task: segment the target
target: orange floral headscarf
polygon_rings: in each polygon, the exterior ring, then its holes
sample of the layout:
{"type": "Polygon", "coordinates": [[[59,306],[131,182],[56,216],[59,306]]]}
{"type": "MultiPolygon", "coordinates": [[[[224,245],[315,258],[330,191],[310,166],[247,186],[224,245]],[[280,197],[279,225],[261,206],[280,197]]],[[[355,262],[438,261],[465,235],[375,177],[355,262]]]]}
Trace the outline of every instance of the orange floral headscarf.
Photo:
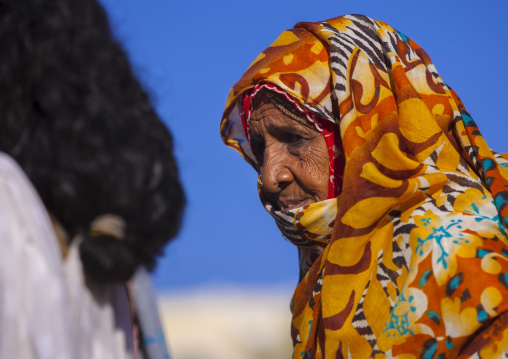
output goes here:
{"type": "Polygon", "coordinates": [[[282,33],[274,43],[259,55],[230,93],[221,124],[221,135],[226,144],[240,152],[248,162],[258,168],[241,124],[242,95],[259,83],[273,83],[322,119],[329,120],[340,134],[345,160],[342,193],[336,198],[296,210],[291,221],[304,237],[322,249],[313,261],[296,289],[292,304],[293,317],[291,330],[294,346],[293,358],[440,358],[463,357],[497,358],[508,351],[508,245],[506,228],[508,221],[508,160],[491,151],[457,95],[444,83],[427,54],[413,41],[384,23],[360,15],[351,15],[314,23],[301,23],[282,33]],[[331,226],[334,230],[328,236],[326,228],[331,226]]]}

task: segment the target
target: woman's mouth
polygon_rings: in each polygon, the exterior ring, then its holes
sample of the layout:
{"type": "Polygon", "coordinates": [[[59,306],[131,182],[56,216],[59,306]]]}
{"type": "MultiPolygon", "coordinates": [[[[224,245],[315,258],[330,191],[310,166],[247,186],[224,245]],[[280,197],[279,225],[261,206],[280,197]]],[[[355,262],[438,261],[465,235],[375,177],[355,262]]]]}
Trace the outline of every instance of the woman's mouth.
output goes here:
{"type": "Polygon", "coordinates": [[[283,201],[279,200],[279,205],[281,210],[284,211],[288,211],[297,208],[303,207],[307,205],[311,204],[315,202],[313,198],[307,198],[309,199],[305,199],[301,200],[302,199],[294,200],[287,200],[283,201]]]}

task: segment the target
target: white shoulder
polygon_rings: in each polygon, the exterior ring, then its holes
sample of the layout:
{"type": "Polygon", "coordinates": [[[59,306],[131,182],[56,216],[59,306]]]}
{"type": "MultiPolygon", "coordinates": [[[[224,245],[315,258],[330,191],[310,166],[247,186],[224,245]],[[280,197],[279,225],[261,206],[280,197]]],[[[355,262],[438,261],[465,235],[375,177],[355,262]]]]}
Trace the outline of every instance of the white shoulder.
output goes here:
{"type": "Polygon", "coordinates": [[[79,255],[79,237],[72,243],[66,261],[62,259],[57,239],[48,214],[35,189],[23,171],[12,158],[0,151],[0,358],[49,359],[96,359],[100,358],[123,359],[132,357],[126,339],[133,334],[118,328],[115,323],[116,298],[128,298],[124,286],[118,285],[95,286],[93,292],[87,287],[79,255]]]}
{"type": "Polygon", "coordinates": [[[0,358],[69,358],[70,353],[66,333],[69,323],[65,307],[66,299],[61,254],[48,215],[37,193],[24,173],[14,160],[4,153],[0,154],[0,294],[0,358]]]}

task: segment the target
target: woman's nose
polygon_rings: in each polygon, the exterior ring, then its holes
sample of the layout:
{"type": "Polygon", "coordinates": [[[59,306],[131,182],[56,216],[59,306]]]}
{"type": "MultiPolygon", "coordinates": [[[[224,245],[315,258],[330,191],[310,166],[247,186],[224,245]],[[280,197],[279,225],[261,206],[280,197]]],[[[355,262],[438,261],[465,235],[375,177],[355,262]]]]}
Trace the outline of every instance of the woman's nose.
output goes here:
{"type": "Polygon", "coordinates": [[[294,179],[293,173],[289,170],[289,158],[282,153],[278,153],[275,151],[266,151],[265,153],[263,165],[261,169],[261,181],[262,181],[264,190],[273,193],[279,192],[290,184],[294,179]]]}

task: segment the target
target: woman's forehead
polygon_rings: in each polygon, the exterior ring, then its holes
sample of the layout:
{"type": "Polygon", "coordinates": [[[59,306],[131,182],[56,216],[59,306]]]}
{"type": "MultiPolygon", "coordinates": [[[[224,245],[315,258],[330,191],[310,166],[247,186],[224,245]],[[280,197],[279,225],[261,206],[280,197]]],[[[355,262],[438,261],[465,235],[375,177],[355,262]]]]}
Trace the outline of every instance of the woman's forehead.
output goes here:
{"type": "Polygon", "coordinates": [[[278,108],[272,103],[268,102],[269,103],[264,103],[257,107],[252,110],[250,118],[250,122],[256,122],[264,120],[271,120],[281,118],[279,119],[283,120],[284,116],[278,108]]]}
{"type": "Polygon", "coordinates": [[[279,107],[272,103],[266,103],[252,110],[250,119],[251,127],[255,127],[261,125],[268,129],[271,128],[297,129],[302,128],[315,130],[312,124],[305,119],[283,111],[279,107]]]}
{"type": "Polygon", "coordinates": [[[314,126],[305,118],[305,114],[296,115],[294,111],[289,111],[286,107],[292,104],[282,105],[278,102],[268,101],[258,102],[257,106],[254,107],[251,113],[250,120],[252,122],[263,120],[265,125],[269,123],[272,125],[283,125],[290,124],[296,127],[302,126],[314,130],[314,126]]]}

